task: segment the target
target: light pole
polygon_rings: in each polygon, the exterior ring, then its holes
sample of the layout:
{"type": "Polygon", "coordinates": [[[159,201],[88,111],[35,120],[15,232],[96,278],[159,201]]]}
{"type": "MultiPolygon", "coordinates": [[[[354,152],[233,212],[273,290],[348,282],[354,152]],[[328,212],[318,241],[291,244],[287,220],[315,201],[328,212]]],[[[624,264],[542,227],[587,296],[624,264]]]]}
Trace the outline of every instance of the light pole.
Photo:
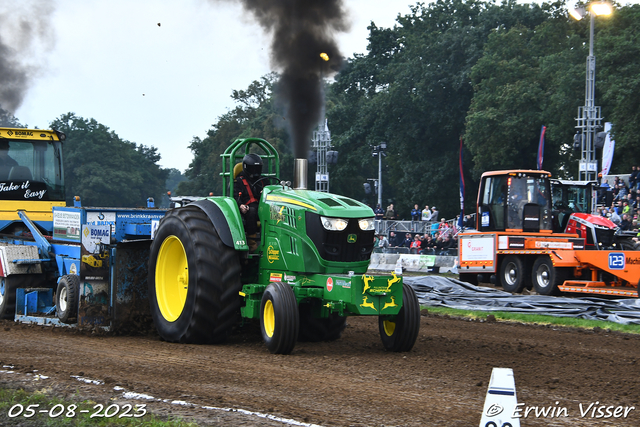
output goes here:
{"type": "Polygon", "coordinates": [[[378,190],[378,203],[382,208],[382,182],[381,178],[382,172],[382,156],[386,157],[385,151],[387,147],[386,142],[381,142],[380,145],[374,146],[372,155],[375,157],[378,156],[378,178],[377,182],[378,190]]]}
{"type": "MultiPolygon", "coordinates": [[[[612,6],[608,2],[602,1],[598,1],[589,3],[590,28],[589,56],[587,57],[586,68],[585,105],[579,108],[576,128],[580,130],[582,134],[580,139],[581,157],[579,163],[579,180],[595,181],[598,173],[598,166],[596,158],[595,145],[595,134],[602,120],[601,112],[601,108],[595,105],[595,57],[593,51],[595,16],[608,15],[612,14],[612,6]]],[[[570,14],[575,20],[581,20],[586,14],[586,10],[583,6],[571,11],[570,14]]]]}

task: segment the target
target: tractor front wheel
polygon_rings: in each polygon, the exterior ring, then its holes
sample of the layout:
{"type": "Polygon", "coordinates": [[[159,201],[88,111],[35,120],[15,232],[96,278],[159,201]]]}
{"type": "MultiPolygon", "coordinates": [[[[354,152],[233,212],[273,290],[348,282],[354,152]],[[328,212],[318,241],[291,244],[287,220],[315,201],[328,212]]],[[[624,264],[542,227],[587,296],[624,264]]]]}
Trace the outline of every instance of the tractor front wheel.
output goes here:
{"type": "Polygon", "coordinates": [[[187,206],[169,211],[161,221],[151,248],[149,267],[149,296],[152,318],[160,336],[166,341],[201,344],[217,343],[223,341],[239,319],[241,300],[239,294],[242,286],[240,280],[240,264],[238,255],[234,249],[224,245],[210,220],[202,210],[194,206],[187,206]]]}
{"type": "Polygon", "coordinates": [[[414,290],[408,284],[403,284],[403,297],[402,306],[397,316],[379,316],[379,330],[382,342],[386,350],[397,352],[406,352],[412,349],[418,336],[420,325],[420,307],[419,302],[414,290]]]}
{"type": "Polygon", "coordinates": [[[280,282],[274,282],[268,285],[262,296],[260,311],[260,322],[262,337],[267,347],[272,354],[287,354],[291,353],[295,345],[298,335],[300,322],[297,301],[292,289],[288,284],[280,282]]]}
{"type": "Polygon", "coordinates": [[[56,309],[57,317],[64,323],[71,323],[77,318],[78,301],[78,297],[80,282],[79,276],[75,275],[65,275],[59,281],[56,292],[56,309]]]}

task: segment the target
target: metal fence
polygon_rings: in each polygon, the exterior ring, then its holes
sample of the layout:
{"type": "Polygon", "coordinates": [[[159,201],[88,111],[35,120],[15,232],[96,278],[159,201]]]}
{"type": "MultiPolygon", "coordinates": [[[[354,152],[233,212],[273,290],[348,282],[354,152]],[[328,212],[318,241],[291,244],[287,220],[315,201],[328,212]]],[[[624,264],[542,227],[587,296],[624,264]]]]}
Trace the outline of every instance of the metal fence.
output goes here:
{"type": "Polygon", "coordinates": [[[372,253],[397,254],[431,255],[448,256],[457,256],[457,248],[452,248],[438,251],[432,248],[430,249],[423,250],[415,248],[399,247],[389,247],[387,248],[374,248],[372,253]]]}
{"type": "MultiPolygon", "coordinates": [[[[391,231],[398,233],[418,233],[422,234],[429,233],[433,235],[437,234],[440,221],[416,221],[394,220],[375,220],[375,230],[377,235],[382,234],[388,236],[391,231]]],[[[451,219],[446,221],[446,222],[450,228],[454,228],[455,219],[451,219]]],[[[471,215],[475,220],[475,213],[471,215]]]]}

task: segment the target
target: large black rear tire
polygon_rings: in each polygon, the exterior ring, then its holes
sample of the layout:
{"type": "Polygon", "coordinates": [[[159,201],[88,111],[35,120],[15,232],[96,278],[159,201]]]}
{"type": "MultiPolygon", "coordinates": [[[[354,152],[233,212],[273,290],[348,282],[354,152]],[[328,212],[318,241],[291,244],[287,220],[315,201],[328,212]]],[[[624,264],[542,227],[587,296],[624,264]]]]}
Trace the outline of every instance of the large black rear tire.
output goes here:
{"type": "Polygon", "coordinates": [[[14,319],[15,315],[16,293],[16,284],[14,278],[11,276],[7,277],[0,277],[0,319],[14,319]]]}
{"type": "Polygon", "coordinates": [[[299,332],[299,315],[297,301],[292,289],[288,284],[281,282],[275,282],[268,285],[263,294],[261,302],[260,313],[260,324],[262,337],[269,351],[274,354],[287,354],[291,353],[295,345],[299,332]]]}
{"type": "Polygon", "coordinates": [[[73,323],[77,316],[78,306],[78,298],[80,282],[79,276],[75,275],[65,275],[59,281],[56,292],[56,316],[64,323],[73,323]]]}
{"type": "Polygon", "coordinates": [[[403,304],[397,316],[393,317],[379,316],[379,330],[382,342],[386,350],[397,352],[406,352],[412,349],[418,336],[420,325],[420,307],[419,302],[414,290],[408,284],[403,284],[403,304]]]}
{"type": "Polygon", "coordinates": [[[187,206],[169,211],[161,221],[151,248],[149,267],[149,296],[152,318],[160,336],[166,341],[175,342],[203,344],[218,343],[225,340],[233,327],[239,320],[241,300],[239,294],[242,286],[240,280],[240,264],[237,251],[223,244],[210,220],[202,210],[193,206],[187,206]]]}
{"type": "Polygon", "coordinates": [[[618,244],[620,248],[620,250],[627,251],[635,251],[640,249],[640,245],[630,239],[619,240],[618,244]]]}
{"type": "Polygon", "coordinates": [[[314,313],[317,309],[316,304],[308,302],[299,304],[300,328],[298,338],[299,341],[315,342],[326,341],[333,341],[340,338],[346,326],[346,317],[340,316],[336,313],[331,313],[328,317],[324,318],[314,317],[314,313]]]}

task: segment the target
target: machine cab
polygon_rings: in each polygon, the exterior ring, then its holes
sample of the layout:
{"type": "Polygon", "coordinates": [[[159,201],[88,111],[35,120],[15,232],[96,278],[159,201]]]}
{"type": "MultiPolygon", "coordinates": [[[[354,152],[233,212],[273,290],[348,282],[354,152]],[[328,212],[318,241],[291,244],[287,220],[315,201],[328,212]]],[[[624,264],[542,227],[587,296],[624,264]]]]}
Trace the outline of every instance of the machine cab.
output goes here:
{"type": "Polygon", "coordinates": [[[50,231],[52,227],[52,206],[65,206],[64,177],[62,159],[62,142],[65,138],[63,133],[49,130],[6,128],[0,128],[0,231],[7,233],[12,226],[20,222],[17,211],[22,210],[43,229],[50,231]]]}
{"type": "Polygon", "coordinates": [[[556,220],[554,222],[554,231],[560,233],[565,232],[570,217],[572,213],[595,214],[596,200],[595,188],[596,182],[592,181],[572,181],[556,179],[551,180],[553,215],[556,220]]]}
{"type": "Polygon", "coordinates": [[[487,172],[482,175],[478,204],[477,228],[481,231],[496,231],[515,230],[529,232],[552,231],[551,204],[551,196],[549,178],[551,174],[545,171],[523,170],[515,170],[513,171],[503,171],[487,172]]]}

